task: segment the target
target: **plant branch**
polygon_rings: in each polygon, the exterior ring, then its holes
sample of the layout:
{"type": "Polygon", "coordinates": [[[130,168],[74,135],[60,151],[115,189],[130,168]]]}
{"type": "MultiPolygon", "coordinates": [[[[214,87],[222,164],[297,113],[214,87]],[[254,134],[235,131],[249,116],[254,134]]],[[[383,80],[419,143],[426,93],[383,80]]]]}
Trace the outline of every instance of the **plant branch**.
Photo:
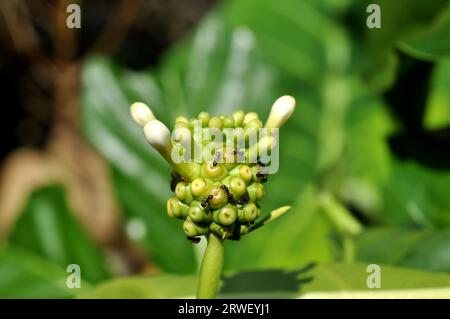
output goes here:
{"type": "Polygon", "coordinates": [[[204,254],[200,271],[199,280],[197,291],[197,299],[210,299],[215,298],[218,290],[223,264],[224,254],[223,241],[215,234],[211,232],[208,236],[208,240],[207,247],[204,254]]]}

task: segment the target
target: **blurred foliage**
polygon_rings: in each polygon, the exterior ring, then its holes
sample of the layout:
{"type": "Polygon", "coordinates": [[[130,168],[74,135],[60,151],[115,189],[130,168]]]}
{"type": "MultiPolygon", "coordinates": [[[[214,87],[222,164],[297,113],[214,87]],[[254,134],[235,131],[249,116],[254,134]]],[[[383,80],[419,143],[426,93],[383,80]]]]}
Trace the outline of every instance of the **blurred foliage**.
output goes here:
{"type": "Polygon", "coordinates": [[[109,276],[100,251],[92,242],[83,229],[75,219],[75,217],[68,206],[63,188],[59,186],[51,186],[46,188],[37,190],[32,194],[25,208],[16,224],[10,239],[11,243],[34,252],[44,257],[48,260],[61,266],[65,267],[70,264],[78,264],[83,270],[83,278],[92,282],[98,282],[107,279],[109,276]]]}
{"type": "MultiPolygon", "coordinates": [[[[323,297],[336,297],[334,293],[339,291],[362,293],[373,293],[374,290],[367,287],[366,282],[367,278],[366,265],[358,264],[338,264],[313,265],[290,271],[253,271],[240,273],[237,278],[231,275],[224,278],[223,288],[219,294],[221,298],[293,298],[313,296],[318,293],[323,297]]],[[[88,292],[80,294],[80,298],[174,298],[192,298],[195,294],[196,276],[160,275],[160,276],[124,278],[110,281],[100,285],[88,292]]],[[[444,274],[429,274],[425,272],[387,266],[382,267],[383,289],[376,292],[373,296],[401,289],[430,288],[434,289],[434,296],[450,296],[450,290],[441,291],[438,289],[450,286],[450,275],[444,274]]],[[[426,296],[423,291],[410,292],[417,297],[426,296]]]]}
{"type": "Polygon", "coordinates": [[[69,289],[66,285],[66,279],[68,274],[61,267],[50,262],[17,246],[11,245],[2,245],[0,248],[0,298],[61,298],[74,297],[75,294],[89,288],[88,284],[82,280],[80,289],[69,289]]]}
{"type": "MultiPolygon", "coordinates": [[[[268,115],[272,103],[279,95],[290,94],[297,98],[298,108],[281,133],[279,173],[269,177],[263,211],[268,212],[282,205],[293,204],[293,209],[274,223],[238,242],[226,244],[225,270],[229,272],[275,268],[294,271],[301,265],[312,262],[321,263],[310,272],[314,280],[301,286],[300,292],[366,289],[366,264],[326,264],[344,261],[355,261],[450,272],[450,171],[432,169],[416,161],[397,158],[389,143],[389,137],[404,129],[400,120],[394,116],[384,94],[398,82],[402,53],[414,59],[428,59],[435,64],[423,119],[423,130],[449,127],[450,121],[450,96],[448,91],[450,68],[449,1],[371,1],[381,5],[382,29],[372,31],[365,26],[367,1],[295,1],[244,0],[223,3],[202,20],[191,35],[169,50],[157,68],[136,72],[125,69],[108,57],[92,56],[84,62],[82,84],[82,126],[86,137],[109,163],[118,200],[126,219],[137,218],[146,224],[146,236],[138,241],[149,253],[153,262],[165,272],[191,274],[186,276],[165,274],[154,277],[119,279],[104,283],[82,297],[180,297],[192,295],[195,287],[193,274],[196,269],[195,248],[184,236],[179,223],[166,217],[165,202],[170,195],[169,169],[160,157],[146,142],[141,131],[133,122],[129,113],[129,104],[139,100],[150,105],[156,116],[170,126],[177,115],[193,116],[202,111],[228,114],[239,108],[258,112],[262,118],[268,115]]],[[[69,219],[61,190],[49,189],[33,196],[13,235],[13,241],[60,265],[74,260],[86,270],[86,279],[94,283],[108,276],[101,258],[73,220],[69,219]],[[39,208],[52,202],[56,205],[44,210],[39,208]],[[66,232],[74,232],[69,241],[66,232]]],[[[449,276],[387,266],[383,266],[383,289],[442,287],[450,285],[449,276]]],[[[66,293],[55,289],[54,295],[66,293]]]]}

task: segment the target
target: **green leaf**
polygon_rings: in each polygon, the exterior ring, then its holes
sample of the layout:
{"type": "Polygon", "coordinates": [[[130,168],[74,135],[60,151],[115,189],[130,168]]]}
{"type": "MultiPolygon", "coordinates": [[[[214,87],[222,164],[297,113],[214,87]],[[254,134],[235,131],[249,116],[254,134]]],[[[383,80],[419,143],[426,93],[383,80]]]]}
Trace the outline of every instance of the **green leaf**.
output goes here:
{"type": "Polygon", "coordinates": [[[367,287],[367,279],[371,272],[367,272],[367,264],[334,264],[330,265],[320,265],[313,269],[312,274],[316,280],[312,280],[310,285],[305,285],[305,294],[300,296],[306,298],[450,298],[450,276],[446,274],[440,274],[430,273],[402,268],[380,265],[381,283],[381,289],[372,289],[367,287]]]}
{"type": "Polygon", "coordinates": [[[195,262],[191,245],[185,238],[181,230],[181,225],[167,217],[165,205],[166,199],[170,196],[169,183],[169,169],[160,156],[146,142],[142,132],[133,122],[129,112],[129,105],[137,100],[149,103],[157,116],[164,115],[164,109],[159,102],[158,98],[160,94],[152,77],[144,74],[140,75],[120,70],[112,63],[105,58],[95,57],[87,61],[83,69],[83,125],[86,136],[108,161],[112,167],[114,184],[123,211],[128,218],[135,217],[142,219],[146,226],[146,236],[142,240],[142,244],[150,251],[152,260],[167,271],[184,272],[192,272],[195,268],[195,262]],[[134,84],[135,90],[130,90],[130,83],[134,84]],[[140,88],[145,85],[150,93],[140,88]]]}
{"type": "Polygon", "coordinates": [[[332,228],[326,216],[320,210],[317,200],[318,193],[314,186],[308,186],[300,193],[291,210],[272,223],[266,225],[257,231],[250,234],[237,242],[227,242],[225,248],[225,257],[224,261],[226,270],[264,269],[281,267],[291,269],[302,263],[313,262],[324,262],[333,260],[335,256],[335,248],[330,238],[332,228]]]}
{"type": "Polygon", "coordinates": [[[106,279],[109,275],[101,252],[97,246],[93,243],[78,222],[73,212],[67,204],[65,193],[63,188],[59,186],[49,186],[33,192],[14,228],[10,238],[10,242],[34,252],[50,261],[59,265],[65,269],[69,264],[78,264],[83,272],[83,277],[89,281],[96,282],[106,279]]]}
{"type": "MultiPolygon", "coordinates": [[[[0,298],[65,298],[72,297],[81,292],[89,290],[89,284],[82,280],[80,288],[71,289],[66,286],[66,279],[70,274],[66,272],[60,267],[46,260],[19,247],[11,245],[2,245],[0,248],[0,298]]],[[[81,274],[84,279],[84,271],[82,270],[81,274]]]]}
{"type": "Polygon", "coordinates": [[[424,167],[412,161],[400,161],[396,160],[392,162],[392,172],[388,184],[383,190],[384,203],[380,213],[381,220],[388,224],[395,225],[414,225],[428,227],[444,227],[450,225],[450,215],[448,214],[450,207],[449,187],[450,183],[450,172],[435,171],[424,167]]]}
{"type": "Polygon", "coordinates": [[[164,275],[141,276],[115,279],[101,284],[89,292],[80,294],[78,298],[93,298],[97,299],[102,298],[139,299],[146,299],[150,298],[154,299],[163,298],[193,298],[198,280],[195,276],[162,274],[164,275]]]}
{"type": "Polygon", "coordinates": [[[443,271],[450,272],[450,229],[436,231],[430,230],[421,230],[394,228],[391,227],[369,230],[360,237],[357,242],[357,259],[361,261],[396,265],[435,271],[443,271]]]}
{"type": "Polygon", "coordinates": [[[433,60],[446,57],[450,57],[450,38],[448,30],[450,29],[450,5],[447,5],[437,16],[428,27],[421,31],[406,38],[404,41],[400,42],[400,47],[406,52],[411,55],[422,59],[433,60]]]}
{"type": "MultiPolygon", "coordinates": [[[[316,266],[312,265],[305,267],[288,270],[272,269],[230,273],[224,276],[219,296],[220,298],[304,298],[317,297],[321,298],[332,297],[367,297],[378,298],[398,296],[413,298],[450,296],[450,275],[430,273],[381,265],[381,289],[371,289],[367,287],[367,278],[371,273],[367,271],[367,264],[338,264],[321,264],[316,266]]],[[[194,298],[197,281],[194,276],[156,275],[155,276],[135,277],[116,279],[102,284],[90,291],[78,296],[82,298],[194,298]]]]}
{"type": "Polygon", "coordinates": [[[450,83],[450,59],[443,59],[437,62],[433,72],[433,76],[426,108],[426,113],[424,117],[424,127],[427,129],[433,129],[444,128],[450,125],[450,93],[448,89],[448,83],[450,83]]]}
{"type": "MultiPolygon", "coordinates": [[[[434,0],[425,2],[420,0],[400,0],[396,1],[384,0],[366,0],[362,1],[355,1],[348,12],[347,27],[349,29],[354,47],[356,66],[355,70],[361,73],[363,79],[370,87],[378,92],[383,92],[391,87],[396,77],[398,60],[395,52],[398,47],[405,52],[419,58],[423,58],[419,49],[415,50],[416,46],[407,46],[407,39],[417,39],[420,43],[421,35],[425,38],[426,34],[430,35],[434,32],[428,31],[431,24],[435,23],[448,4],[447,0],[434,0]],[[366,20],[370,14],[365,11],[369,4],[378,4],[380,8],[381,28],[377,29],[369,29],[366,25],[366,20]]],[[[441,36],[436,35],[430,46],[438,48],[445,45],[445,39],[441,31],[441,36]]]]}

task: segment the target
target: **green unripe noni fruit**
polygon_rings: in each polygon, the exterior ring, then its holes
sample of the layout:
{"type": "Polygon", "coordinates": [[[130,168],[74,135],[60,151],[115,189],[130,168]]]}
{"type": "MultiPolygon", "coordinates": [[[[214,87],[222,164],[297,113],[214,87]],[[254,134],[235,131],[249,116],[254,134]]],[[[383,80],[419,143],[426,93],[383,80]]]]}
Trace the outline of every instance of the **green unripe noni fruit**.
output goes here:
{"type": "Polygon", "coordinates": [[[177,199],[176,197],[173,197],[168,199],[167,204],[167,212],[170,217],[177,218],[185,218],[188,216],[189,206],[188,206],[177,199]]]}
{"type": "Polygon", "coordinates": [[[244,222],[242,223],[248,222],[252,222],[257,218],[258,212],[258,208],[255,203],[251,202],[242,207],[238,212],[238,216],[239,222],[244,222]]]}
{"type": "Polygon", "coordinates": [[[223,126],[222,120],[218,117],[211,117],[209,120],[208,124],[209,128],[216,128],[221,130],[223,126]]]}
{"type": "Polygon", "coordinates": [[[182,123],[189,124],[189,120],[186,117],[182,116],[177,116],[175,120],[175,123],[182,123]]]}
{"type": "Polygon", "coordinates": [[[249,195],[250,201],[253,202],[259,201],[264,197],[265,193],[264,187],[261,183],[255,182],[248,186],[247,190],[249,195]]]}
{"type": "Polygon", "coordinates": [[[235,206],[231,205],[227,205],[216,211],[214,211],[213,216],[213,220],[220,225],[227,226],[231,225],[236,221],[237,217],[237,210],[235,206]]]}
{"type": "Polygon", "coordinates": [[[257,117],[246,124],[244,128],[246,129],[244,130],[253,129],[257,130],[262,127],[262,123],[257,117]]]}
{"type": "Polygon", "coordinates": [[[245,115],[245,116],[243,120],[242,126],[244,126],[244,127],[253,120],[256,119],[260,120],[259,119],[259,118],[256,112],[250,112],[246,114],[245,115]]]}
{"type": "Polygon", "coordinates": [[[193,201],[191,204],[191,206],[189,208],[189,215],[190,219],[194,222],[200,223],[205,221],[205,209],[201,206],[201,202],[197,201],[193,201]]]}
{"type": "Polygon", "coordinates": [[[209,228],[206,226],[201,225],[194,223],[188,216],[183,224],[183,229],[186,235],[187,236],[191,238],[198,236],[207,234],[209,232],[209,228]]]}
{"type": "Polygon", "coordinates": [[[209,226],[210,231],[211,231],[220,236],[220,237],[225,236],[226,232],[227,233],[225,229],[220,225],[214,222],[212,222],[209,226]]]}
{"type": "Polygon", "coordinates": [[[210,114],[206,112],[200,112],[198,115],[198,120],[200,120],[202,125],[202,127],[207,127],[210,119],[210,114]]]}
{"type": "Polygon", "coordinates": [[[176,122],[175,124],[175,128],[185,128],[189,129],[189,124],[181,121],[180,122],[176,122]]]}
{"type": "Polygon", "coordinates": [[[244,164],[241,164],[237,166],[232,170],[231,170],[229,174],[232,176],[237,176],[241,178],[247,183],[249,183],[252,179],[253,178],[252,171],[249,166],[244,164]]]}
{"type": "Polygon", "coordinates": [[[204,178],[200,177],[195,179],[191,182],[190,187],[191,194],[195,197],[199,197],[204,196],[205,193],[207,189],[207,182],[204,178]]]}
{"type": "Polygon", "coordinates": [[[234,127],[241,127],[242,124],[244,120],[245,114],[242,110],[238,110],[238,111],[233,112],[232,116],[234,120],[234,127]]]}
{"type": "Polygon", "coordinates": [[[234,197],[239,198],[247,192],[247,189],[245,181],[241,178],[236,176],[234,176],[230,178],[229,183],[229,190],[234,197]]]}
{"type": "Polygon", "coordinates": [[[215,185],[210,189],[209,194],[210,197],[208,201],[209,206],[213,209],[217,209],[227,204],[228,200],[228,195],[226,191],[218,185],[215,185]]]}
{"type": "Polygon", "coordinates": [[[203,176],[210,179],[214,181],[218,181],[224,178],[228,173],[228,172],[224,165],[216,162],[215,160],[204,163],[202,166],[202,172],[203,176]]]}
{"type": "Polygon", "coordinates": [[[175,193],[178,199],[183,202],[187,204],[188,204],[193,200],[192,195],[190,191],[190,187],[188,183],[184,182],[180,182],[176,185],[175,192],[175,193]]]}
{"type": "Polygon", "coordinates": [[[231,117],[225,117],[222,122],[223,122],[223,128],[233,128],[234,126],[234,119],[231,117]]]}

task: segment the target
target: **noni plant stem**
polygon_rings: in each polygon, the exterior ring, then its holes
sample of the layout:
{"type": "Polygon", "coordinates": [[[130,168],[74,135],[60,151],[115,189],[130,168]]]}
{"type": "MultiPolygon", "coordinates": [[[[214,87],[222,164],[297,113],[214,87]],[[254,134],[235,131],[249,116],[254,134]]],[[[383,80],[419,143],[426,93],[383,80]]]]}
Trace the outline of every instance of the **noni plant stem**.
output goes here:
{"type": "Polygon", "coordinates": [[[212,231],[208,236],[208,243],[203,258],[200,271],[197,292],[197,298],[202,299],[215,298],[219,287],[221,273],[223,266],[224,253],[223,240],[214,233],[212,231]]]}

